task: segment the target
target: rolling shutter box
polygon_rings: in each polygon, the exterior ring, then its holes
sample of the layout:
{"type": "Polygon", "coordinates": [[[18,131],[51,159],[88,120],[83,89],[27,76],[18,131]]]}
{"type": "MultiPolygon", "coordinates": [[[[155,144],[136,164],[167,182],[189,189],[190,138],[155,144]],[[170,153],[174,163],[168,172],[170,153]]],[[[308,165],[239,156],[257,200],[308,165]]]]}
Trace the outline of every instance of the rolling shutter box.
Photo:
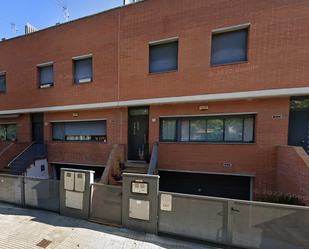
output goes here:
{"type": "Polygon", "coordinates": [[[106,122],[104,121],[86,121],[82,122],[66,122],[65,125],[65,134],[66,136],[73,135],[87,135],[96,136],[105,135],[106,133],[106,122]]]}

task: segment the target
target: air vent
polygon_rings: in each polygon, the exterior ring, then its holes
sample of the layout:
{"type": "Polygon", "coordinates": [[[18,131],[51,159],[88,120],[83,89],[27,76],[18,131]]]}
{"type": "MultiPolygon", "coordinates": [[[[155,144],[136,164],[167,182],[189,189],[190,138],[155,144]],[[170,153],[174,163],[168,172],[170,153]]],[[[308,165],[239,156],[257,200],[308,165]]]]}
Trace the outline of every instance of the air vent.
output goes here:
{"type": "Polygon", "coordinates": [[[223,163],[223,166],[226,167],[232,167],[232,163],[223,163]]]}

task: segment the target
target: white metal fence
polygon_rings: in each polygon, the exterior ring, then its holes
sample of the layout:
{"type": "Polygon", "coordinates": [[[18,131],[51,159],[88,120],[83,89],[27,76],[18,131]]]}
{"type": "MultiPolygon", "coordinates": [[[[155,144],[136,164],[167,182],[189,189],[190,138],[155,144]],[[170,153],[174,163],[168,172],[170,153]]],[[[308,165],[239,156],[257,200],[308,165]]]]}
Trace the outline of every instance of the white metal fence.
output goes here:
{"type": "Polygon", "coordinates": [[[60,182],[56,180],[34,178],[1,174],[0,175],[0,201],[16,204],[30,206],[42,209],[56,212],[60,212],[59,197],[59,190],[60,182]]]}
{"type": "Polygon", "coordinates": [[[268,249],[280,248],[281,249],[300,249],[309,248],[309,207],[304,207],[257,202],[245,201],[241,201],[229,199],[181,194],[165,192],[159,192],[160,200],[163,193],[172,196],[171,211],[165,211],[160,208],[159,215],[159,232],[218,243],[226,245],[230,245],[247,248],[268,249]]]}

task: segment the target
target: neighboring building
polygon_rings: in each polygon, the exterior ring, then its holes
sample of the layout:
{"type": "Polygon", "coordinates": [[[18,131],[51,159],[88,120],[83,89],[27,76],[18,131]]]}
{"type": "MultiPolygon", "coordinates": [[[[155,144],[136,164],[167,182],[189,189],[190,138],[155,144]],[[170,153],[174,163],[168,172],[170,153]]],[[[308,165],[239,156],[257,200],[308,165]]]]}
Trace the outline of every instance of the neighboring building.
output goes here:
{"type": "Polygon", "coordinates": [[[151,153],[155,142],[159,142],[158,151],[158,165],[160,177],[160,190],[245,199],[254,199],[289,192],[305,199],[309,194],[309,169],[304,154],[296,148],[285,145],[303,146],[308,151],[308,111],[290,112],[291,97],[309,96],[309,72],[308,68],[309,48],[309,1],[301,0],[277,1],[273,0],[217,1],[146,0],[52,27],[26,35],[0,42],[0,131],[9,141],[13,135],[18,138],[13,147],[8,149],[9,142],[0,142],[0,150],[10,151],[12,157],[16,156],[33,141],[46,141],[48,149],[49,176],[56,179],[60,167],[77,167],[95,169],[99,178],[115,144],[125,144],[126,152],[125,158],[129,160],[144,160],[146,154],[151,153]]]}

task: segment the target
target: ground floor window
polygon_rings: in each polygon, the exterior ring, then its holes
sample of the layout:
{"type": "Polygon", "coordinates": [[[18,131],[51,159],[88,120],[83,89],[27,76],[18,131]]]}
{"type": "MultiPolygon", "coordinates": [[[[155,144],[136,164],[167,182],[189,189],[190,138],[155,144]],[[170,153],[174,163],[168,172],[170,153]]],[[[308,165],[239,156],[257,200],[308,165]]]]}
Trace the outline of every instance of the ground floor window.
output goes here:
{"type": "Polygon", "coordinates": [[[106,126],[106,120],[102,120],[100,121],[89,121],[67,122],[55,122],[52,124],[53,134],[53,140],[56,141],[96,141],[105,142],[107,141],[106,126]]]}
{"type": "Polygon", "coordinates": [[[1,140],[16,140],[17,138],[17,124],[0,124],[0,134],[1,140]]]}
{"type": "Polygon", "coordinates": [[[180,117],[160,118],[160,141],[165,142],[240,142],[244,142],[248,143],[254,141],[254,115],[240,115],[235,116],[214,116],[192,117],[180,117]]]}

